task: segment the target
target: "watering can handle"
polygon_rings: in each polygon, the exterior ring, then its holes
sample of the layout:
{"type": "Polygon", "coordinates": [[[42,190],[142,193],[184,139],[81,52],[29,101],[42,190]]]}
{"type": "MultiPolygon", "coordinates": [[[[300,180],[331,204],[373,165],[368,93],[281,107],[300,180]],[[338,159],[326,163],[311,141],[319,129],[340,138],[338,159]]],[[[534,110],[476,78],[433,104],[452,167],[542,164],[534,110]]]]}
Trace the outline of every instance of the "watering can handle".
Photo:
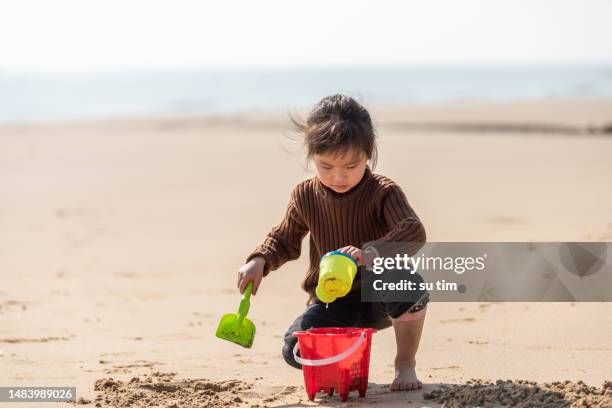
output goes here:
{"type": "Polygon", "coordinates": [[[340,361],[346,358],[356,351],[366,339],[366,332],[362,331],[357,341],[353,345],[343,352],[334,356],[326,358],[315,360],[301,358],[296,355],[299,349],[299,342],[296,343],[293,349],[293,354],[295,361],[302,365],[311,366],[321,366],[335,363],[340,361]]]}

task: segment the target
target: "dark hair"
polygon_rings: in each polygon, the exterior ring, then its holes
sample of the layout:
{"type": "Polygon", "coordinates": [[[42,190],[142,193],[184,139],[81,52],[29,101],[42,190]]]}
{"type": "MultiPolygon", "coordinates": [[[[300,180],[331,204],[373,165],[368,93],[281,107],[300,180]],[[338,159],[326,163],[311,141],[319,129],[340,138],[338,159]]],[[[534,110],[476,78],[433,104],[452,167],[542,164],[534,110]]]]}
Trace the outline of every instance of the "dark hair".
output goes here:
{"type": "Polygon", "coordinates": [[[323,98],[312,108],[305,123],[289,114],[292,123],[298,132],[303,135],[303,143],[307,150],[307,159],[311,159],[316,154],[330,153],[343,154],[352,149],[363,152],[370,161],[370,167],[375,168],[378,154],[376,140],[376,133],[369,112],[358,102],[350,96],[343,94],[335,94],[323,98]]]}

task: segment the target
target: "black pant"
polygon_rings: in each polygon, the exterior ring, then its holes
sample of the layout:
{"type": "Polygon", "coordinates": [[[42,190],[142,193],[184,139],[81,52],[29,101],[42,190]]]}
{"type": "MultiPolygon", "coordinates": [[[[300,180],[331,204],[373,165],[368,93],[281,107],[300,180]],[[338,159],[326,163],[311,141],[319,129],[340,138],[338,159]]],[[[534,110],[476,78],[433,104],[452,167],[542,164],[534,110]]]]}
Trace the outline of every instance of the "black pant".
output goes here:
{"type": "Polygon", "coordinates": [[[355,327],[374,328],[381,330],[390,327],[392,323],[390,318],[397,318],[407,311],[414,312],[422,309],[428,303],[428,298],[416,304],[408,302],[361,302],[361,294],[359,290],[351,292],[346,296],[326,305],[319,300],[307,307],[304,313],[295,320],[285,333],[282,353],[285,360],[288,364],[301,370],[301,364],[295,361],[293,354],[293,350],[298,338],[294,336],[291,333],[312,328],[327,327],[355,327]]]}

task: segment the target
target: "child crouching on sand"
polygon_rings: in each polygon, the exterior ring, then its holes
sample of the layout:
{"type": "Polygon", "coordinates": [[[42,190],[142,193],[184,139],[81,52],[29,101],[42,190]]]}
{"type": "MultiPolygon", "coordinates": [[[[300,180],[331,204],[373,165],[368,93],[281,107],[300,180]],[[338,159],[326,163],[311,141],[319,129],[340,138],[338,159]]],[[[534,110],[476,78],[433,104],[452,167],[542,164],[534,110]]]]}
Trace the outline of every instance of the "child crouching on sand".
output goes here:
{"type": "Polygon", "coordinates": [[[242,294],[248,282],[252,282],[255,295],[263,277],[286,262],[299,257],[303,238],[310,231],[310,267],[301,285],[309,295],[306,311],[294,321],[285,334],[282,352],[287,363],[296,368],[302,368],[294,359],[292,351],[297,339],[291,332],[317,327],[368,327],[383,329],[393,325],[396,339],[395,376],[390,390],[408,390],[421,388],[422,384],[415,373],[417,351],[425,317],[427,299],[414,303],[361,302],[361,294],[354,283],[351,293],[326,306],[315,295],[321,256],[330,251],[338,250],[355,258],[360,265],[356,283],[363,271],[364,256],[360,247],[367,242],[425,242],[426,236],[424,226],[409,204],[401,188],[390,179],[372,172],[368,163],[374,167],[377,155],[375,133],[370,115],[366,109],[351,97],[339,94],[323,98],[313,108],[305,124],[294,121],[304,136],[308,159],[314,162],[317,175],[294,186],[284,216],[280,223],[270,231],[263,242],[247,257],[246,262],[239,270],[237,286],[242,294]]]}

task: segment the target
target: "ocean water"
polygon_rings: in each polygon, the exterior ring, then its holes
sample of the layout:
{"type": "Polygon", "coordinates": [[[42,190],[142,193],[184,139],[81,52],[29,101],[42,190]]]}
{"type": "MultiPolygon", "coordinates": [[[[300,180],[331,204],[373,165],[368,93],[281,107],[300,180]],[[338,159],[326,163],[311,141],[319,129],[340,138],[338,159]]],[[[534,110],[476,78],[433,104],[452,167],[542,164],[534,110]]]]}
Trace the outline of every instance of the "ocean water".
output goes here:
{"type": "Polygon", "coordinates": [[[85,74],[38,74],[0,73],[0,122],[63,120],[151,115],[191,115],[235,113],[248,110],[294,110],[312,106],[320,97],[337,92],[346,92],[356,97],[366,105],[471,101],[499,101],[578,98],[612,98],[612,66],[594,66],[483,67],[320,69],[255,69],[251,70],[142,72],[85,74]]]}

